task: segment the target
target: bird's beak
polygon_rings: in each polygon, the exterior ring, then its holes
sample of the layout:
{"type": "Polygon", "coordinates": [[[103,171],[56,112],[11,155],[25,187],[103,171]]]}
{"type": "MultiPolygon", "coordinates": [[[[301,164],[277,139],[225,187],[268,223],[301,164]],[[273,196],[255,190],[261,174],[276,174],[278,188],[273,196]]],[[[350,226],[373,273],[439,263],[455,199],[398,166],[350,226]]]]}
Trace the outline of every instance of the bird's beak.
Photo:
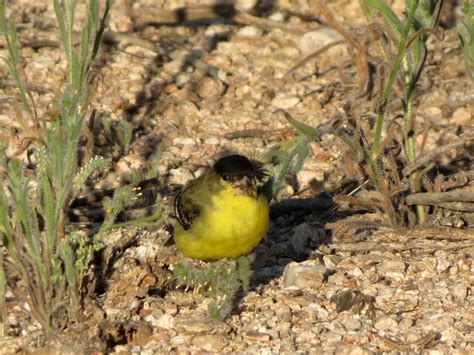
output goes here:
{"type": "Polygon", "coordinates": [[[241,180],[237,181],[236,186],[239,192],[238,194],[247,195],[252,197],[256,197],[257,189],[257,181],[246,176],[244,176],[241,180]]]}

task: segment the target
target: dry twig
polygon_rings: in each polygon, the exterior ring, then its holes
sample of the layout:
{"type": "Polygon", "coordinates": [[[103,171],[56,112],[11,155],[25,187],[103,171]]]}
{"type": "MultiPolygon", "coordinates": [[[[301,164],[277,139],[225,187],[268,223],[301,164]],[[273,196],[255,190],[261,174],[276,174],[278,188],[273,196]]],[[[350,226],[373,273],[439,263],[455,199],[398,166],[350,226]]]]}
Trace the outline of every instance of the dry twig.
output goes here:
{"type": "Polygon", "coordinates": [[[411,194],[406,197],[406,203],[409,205],[439,205],[440,203],[453,202],[474,202],[474,192],[464,191],[450,191],[448,192],[431,192],[417,193],[411,194]]]}
{"type": "Polygon", "coordinates": [[[469,240],[461,242],[455,242],[440,244],[442,243],[426,240],[417,240],[413,242],[403,243],[396,243],[364,242],[340,244],[332,244],[328,245],[329,248],[337,252],[342,252],[365,253],[377,250],[383,251],[400,252],[408,250],[413,250],[417,249],[425,251],[448,250],[453,250],[474,247],[474,241],[469,240]]]}

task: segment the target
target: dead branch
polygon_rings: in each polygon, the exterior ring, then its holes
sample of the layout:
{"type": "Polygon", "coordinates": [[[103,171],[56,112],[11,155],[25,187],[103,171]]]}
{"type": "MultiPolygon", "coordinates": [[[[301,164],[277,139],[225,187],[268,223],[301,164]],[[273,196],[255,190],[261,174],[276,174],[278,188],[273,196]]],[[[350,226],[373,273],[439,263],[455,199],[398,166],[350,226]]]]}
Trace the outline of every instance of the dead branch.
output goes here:
{"type": "Polygon", "coordinates": [[[447,209],[463,212],[474,212],[474,203],[453,202],[448,202],[446,203],[442,203],[436,204],[436,206],[447,209]]]}
{"type": "Polygon", "coordinates": [[[453,242],[445,244],[442,244],[438,242],[430,242],[427,240],[417,241],[410,243],[391,243],[369,242],[364,242],[345,244],[332,244],[328,245],[329,248],[337,252],[344,252],[365,253],[376,250],[396,252],[403,252],[401,251],[420,249],[425,251],[446,250],[453,250],[474,247],[474,241],[453,242]]]}
{"type": "MultiPolygon", "coordinates": [[[[26,87],[29,90],[38,92],[40,94],[45,94],[53,92],[52,90],[36,85],[32,84],[27,84],[26,87]]],[[[14,80],[0,79],[0,87],[16,87],[17,85],[14,80]]]]}
{"type": "Polygon", "coordinates": [[[474,202],[474,192],[464,191],[450,191],[448,192],[433,192],[417,193],[411,194],[406,197],[406,203],[409,205],[439,205],[440,203],[453,202],[474,202]]]}

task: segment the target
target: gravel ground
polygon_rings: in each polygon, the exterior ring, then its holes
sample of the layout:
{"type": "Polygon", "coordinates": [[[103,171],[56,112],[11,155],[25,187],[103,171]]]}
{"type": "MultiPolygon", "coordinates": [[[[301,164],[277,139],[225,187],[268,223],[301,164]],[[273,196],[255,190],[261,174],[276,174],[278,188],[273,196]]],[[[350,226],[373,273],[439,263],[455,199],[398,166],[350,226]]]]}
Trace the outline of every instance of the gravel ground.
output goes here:
{"type": "MultiPolygon", "coordinates": [[[[136,353],[174,352],[315,353],[359,354],[387,352],[417,352],[466,354],[474,352],[474,264],[473,216],[441,211],[436,221],[438,225],[410,231],[383,227],[370,231],[352,229],[344,233],[330,233],[328,224],[348,217],[343,205],[338,212],[318,211],[280,213],[274,216],[267,236],[255,250],[251,292],[239,296],[235,311],[223,322],[210,318],[207,311],[210,300],[199,292],[169,286],[169,266],[183,258],[174,248],[165,245],[169,236],[163,226],[148,230],[130,228],[114,231],[106,238],[106,251],[118,246],[123,250],[107,280],[95,281],[95,288],[102,281],[100,296],[86,302],[86,327],[73,327],[46,339],[24,309],[8,298],[8,337],[0,342],[0,352],[34,351],[136,353]]],[[[96,153],[111,160],[110,170],[94,180],[94,187],[115,187],[155,173],[168,185],[182,184],[200,173],[224,152],[239,152],[257,159],[265,159],[265,154],[297,134],[277,110],[282,109],[313,127],[343,113],[344,104],[351,101],[361,116],[370,119],[375,98],[361,97],[353,56],[344,45],[336,46],[286,75],[302,57],[341,37],[336,31],[296,15],[312,10],[311,1],[280,1],[278,9],[260,18],[268,22],[238,21],[210,21],[191,25],[178,23],[168,12],[162,11],[164,26],[144,26],[150,8],[172,10],[187,4],[182,0],[138,1],[131,6],[134,15],[118,0],[108,21],[111,32],[136,31],[108,39],[94,67],[101,73],[91,105],[98,111],[94,128],[96,153]],[[123,150],[104,130],[105,122],[116,123],[125,119],[133,126],[133,142],[123,150]]],[[[461,45],[455,28],[449,28],[441,41],[432,36],[428,43],[429,54],[415,103],[417,121],[432,128],[425,142],[425,152],[455,140],[473,124],[474,89],[465,72],[461,45]]],[[[17,23],[22,24],[19,38],[22,43],[39,39],[53,41],[50,46],[23,45],[24,70],[40,115],[47,113],[65,75],[65,54],[53,44],[58,40],[52,3],[21,0],[11,4],[17,23]]],[[[325,135],[320,142],[313,142],[304,166],[284,192],[288,196],[306,189],[310,180],[316,179],[331,191],[348,175],[345,146],[333,135],[325,135]]],[[[330,2],[337,21],[362,37],[366,22],[357,0],[339,0],[330,2]]],[[[14,89],[6,83],[0,87],[0,125],[13,137],[18,128],[10,102],[14,89]]],[[[469,151],[463,165],[452,163],[450,173],[473,169],[469,151]]],[[[401,112],[399,100],[387,108],[391,119],[401,112]]],[[[447,154],[439,163],[451,163],[458,151],[447,154]]],[[[237,4],[243,10],[252,8],[252,1],[242,1],[237,4]]],[[[404,2],[395,0],[392,7],[401,14],[404,2]]],[[[367,213],[361,218],[368,222],[378,215],[367,213]]],[[[21,143],[19,138],[9,151],[12,155],[21,143]]],[[[7,77],[7,67],[0,67],[1,76],[7,77]]],[[[104,263],[114,257],[105,251],[104,263]]],[[[300,196],[311,196],[308,190],[300,196]]]]}

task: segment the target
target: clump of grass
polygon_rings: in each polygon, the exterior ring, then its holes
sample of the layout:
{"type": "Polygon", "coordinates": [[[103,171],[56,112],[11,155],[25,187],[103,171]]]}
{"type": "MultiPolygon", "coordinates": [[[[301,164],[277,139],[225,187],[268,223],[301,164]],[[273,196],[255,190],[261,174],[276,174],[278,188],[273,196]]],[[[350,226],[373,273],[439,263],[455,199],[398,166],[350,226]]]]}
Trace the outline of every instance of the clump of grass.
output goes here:
{"type": "Polygon", "coordinates": [[[219,320],[223,320],[232,312],[236,295],[239,290],[248,293],[251,273],[249,260],[245,255],[236,260],[221,260],[210,264],[204,267],[200,267],[187,263],[182,262],[175,265],[174,274],[180,286],[197,290],[201,290],[208,296],[212,297],[213,301],[210,305],[208,310],[210,315],[214,318],[219,320]]]}
{"type": "MultiPolygon", "coordinates": [[[[363,125],[357,105],[348,101],[344,108],[345,116],[337,117],[336,121],[339,125],[323,124],[317,127],[311,127],[285,114],[289,122],[300,132],[300,136],[276,152],[281,164],[280,180],[289,170],[298,168],[307,154],[307,143],[317,140],[325,133],[335,134],[349,146],[348,160],[346,166],[353,177],[357,172],[367,187],[376,191],[365,194],[366,200],[345,197],[346,202],[373,207],[384,212],[388,224],[395,226],[412,226],[427,222],[427,206],[416,205],[414,212],[405,202],[404,197],[410,193],[415,193],[428,186],[426,174],[433,166],[428,164],[421,164],[414,169],[423,153],[428,131],[415,122],[415,112],[414,103],[417,85],[422,75],[427,53],[426,44],[429,34],[439,35],[437,24],[443,1],[425,0],[405,0],[406,7],[403,17],[399,18],[383,0],[364,0],[360,2],[369,22],[365,36],[372,40],[365,41],[346,31],[336,20],[328,6],[321,0],[319,4],[322,17],[327,23],[341,34],[347,43],[356,53],[354,61],[359,74],[359,99],[370,94],[374,97],[373,115],[376,119],[373,131],[363,125]],[[389,101],[401,100],[403,112],[387,124],[387,108],[389,101]],[[420,135],[423,142],[417,146],[416,141],[420,135]],[[384,139],[382,133],[386,125],[387,134],[384,139]],[[373,68],[374,74],[369,73],[368,68],[373,68]],[[373,85],[368,85],[369,80],[373,80],[373,85]]],[[[463,11],[472,15],[472,7],[463,11]]],[[[465,36],[470,42],[473,37],[465,36]]]]}
{"type": "Polygon", "coordinates": [[[7,142],[1,142],[0,159],[7,177],[0,189],[0,235],[1,239],[0,262],[0,322],[3,328],[5,323],[4,300],[7,287],[20,300],[28,303],[33,316],[46,331],[64,327],[70,322],[81,320],[81,292],[83,277],[94,252],[98,247],[98,242],[72,231],[66,217],[69,204],[91,173],[105,167],[108,162],[98,157],[91,159],[81,170],[78,165],[78,145],[89,111],[88,104],[89,100],[91,76],[90,66],[97,54],[105,23],[112,1],[107,0],[101,18],[98,0],[90,0],[86,6],[87,16],[78,40],[73,30],[77,1],[71,0],[67,1],[53,0],[63,46],[68,59],[68,75],[66,84],[55,102],[54,114],[49,118],[38,116],[33,98],[28,91],[20,65],[15,24],[6,17],[4,1],[0,2],[0,29],[5,37],[8,55],[6,59],[17,88],[20,107],[15,112],[23,130],[22,134],[28,137],[34,156],[35,165],[33,169],[19,159],[6,156],[7,142]],[[6,276],[15,274],[20,282],[6,276]]]}

